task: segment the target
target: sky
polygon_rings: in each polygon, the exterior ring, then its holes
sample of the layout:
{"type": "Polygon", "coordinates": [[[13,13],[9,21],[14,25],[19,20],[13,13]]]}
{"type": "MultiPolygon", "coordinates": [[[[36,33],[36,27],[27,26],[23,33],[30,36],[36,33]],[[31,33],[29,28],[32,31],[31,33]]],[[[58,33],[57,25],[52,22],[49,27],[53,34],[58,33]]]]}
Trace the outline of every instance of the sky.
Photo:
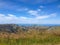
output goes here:
{"type": "Polygon", "coordinates": [[[60,0],[0,0],[0,24],[60,24],[60,0]]]}

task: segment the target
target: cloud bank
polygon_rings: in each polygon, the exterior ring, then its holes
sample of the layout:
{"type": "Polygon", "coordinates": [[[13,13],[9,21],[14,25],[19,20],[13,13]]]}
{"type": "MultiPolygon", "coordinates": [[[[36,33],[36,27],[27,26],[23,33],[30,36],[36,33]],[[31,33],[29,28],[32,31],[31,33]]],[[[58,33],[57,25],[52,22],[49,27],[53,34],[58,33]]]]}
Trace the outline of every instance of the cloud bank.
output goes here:
{"type": "Polygon", "coordinates": [[[57,15],[55,14],[53,14],[41,16],[37,16],[33,18],[32,18],[21,16],[18,17],[12,14],[6,14],[8,15],[2,14],[0,14],[0,23],[5,24],[21,24],[19,23],[24,24],[38,24],[40,21],[41,20],[52,17],[53,15],[53,17],[57,15]]]}

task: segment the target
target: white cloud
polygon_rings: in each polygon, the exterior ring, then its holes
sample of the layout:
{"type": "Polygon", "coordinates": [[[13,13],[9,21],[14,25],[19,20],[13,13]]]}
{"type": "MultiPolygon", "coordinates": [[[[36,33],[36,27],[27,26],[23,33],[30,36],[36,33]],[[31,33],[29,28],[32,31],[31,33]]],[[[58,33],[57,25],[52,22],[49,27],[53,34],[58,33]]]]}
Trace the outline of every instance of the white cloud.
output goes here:
{"type": "Polygon", "coordinates": [[[36,10],[30,10],[27,12],[31,15],[36,16],[40,15],[38,14],[40,10],[40,9],[36,10]]]}
{"type": "Polygon", "coordinates": [[[58,15],[55,13],[49,14],[53,17],[56,17],[58,15]]]}
{"type": "Polygon", "coordinates": [[[29,18],[21,16],[18,17],[12,14],[4,15],[5,14],[0,14],[0,23],[23,23],[27,22],[27,19],[29,18]]]}
{"type": "Polygon", "coordinates": [[[36,17],[39,18],[47,18],[51,16],[54,17],[56,17],[56,13],[48,14],[42,15],[42,17],[40,13],[43,11],[40,9],[36,9],[38,10],[28,10],[27,13],[30,13],[28,14],[36,17]]]}
{"type": "Polygon", "coordinates": [[[43,19],[51,17],[48,15],[44,15],[46,16],[39,16],[35,18],[37,19],[43,19]]]}
{"type": "Polygon", "coordinates": [[[5,15],[4,14],[0,14],[0,17],[4,17],[5,15]]]}
{"type": "Polygon", "coordinates": [[[41,11],[41,9],[37,9],[37,11],[41,11]]]}
{"type": "Polygon", "coordinates": [[[26,20],[28,18],[26,17],[21,16],[20,19],[26,20]]]}
{"type": "Polygon", "coordinates": [[[36,19],[43,19],[52,17],[56,17],[56,13],[53,13],[49,15],[37,16],[36,19]]]}
{"type": "Polygon", "coordinates": [[[41,22],[42,18],[43,19],[49,18],[53,16],[52,14],[48,15],[41,16],[37,16],[33,18],[32,18],[21,16],[18,17],[12,14],[4,15],[5,14],[0,14],[0,22],[1,24],[6,23],[4,24],[9,23],[16,23],[14,24],[22,23],[23,25],[23,23],[27,24],[31,23],[32,24],[39,24],[37,23],[41,22]],[[39,22],[39,20],[40,20],[40,21],[39,22]]]}

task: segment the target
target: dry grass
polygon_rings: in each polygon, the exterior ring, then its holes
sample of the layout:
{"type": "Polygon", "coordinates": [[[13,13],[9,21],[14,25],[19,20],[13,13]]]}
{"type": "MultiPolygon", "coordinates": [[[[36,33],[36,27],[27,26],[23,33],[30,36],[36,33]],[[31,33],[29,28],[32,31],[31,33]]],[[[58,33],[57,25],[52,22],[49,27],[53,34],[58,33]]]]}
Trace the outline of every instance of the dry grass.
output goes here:
{"type": "Polygon", "coordinates": [[[13,33],[1,32],[0,35],[0,45],[60,45],[60,27],[55,27],[54,29],[42,31],[36,30],[34,29],[26,31],[27,32],[22,31],[19,33],[13,33]]]}

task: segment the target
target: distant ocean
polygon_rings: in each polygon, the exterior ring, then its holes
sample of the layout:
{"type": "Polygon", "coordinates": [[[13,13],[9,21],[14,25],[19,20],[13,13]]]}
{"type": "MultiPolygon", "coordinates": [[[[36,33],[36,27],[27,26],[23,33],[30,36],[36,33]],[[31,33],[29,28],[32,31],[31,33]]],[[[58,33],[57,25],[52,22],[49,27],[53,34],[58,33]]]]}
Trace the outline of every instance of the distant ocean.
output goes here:
{"type": "Polygon", "coordinates": [[[60,24],[17,24],[20,26],[60,26],[60,24]]]}

